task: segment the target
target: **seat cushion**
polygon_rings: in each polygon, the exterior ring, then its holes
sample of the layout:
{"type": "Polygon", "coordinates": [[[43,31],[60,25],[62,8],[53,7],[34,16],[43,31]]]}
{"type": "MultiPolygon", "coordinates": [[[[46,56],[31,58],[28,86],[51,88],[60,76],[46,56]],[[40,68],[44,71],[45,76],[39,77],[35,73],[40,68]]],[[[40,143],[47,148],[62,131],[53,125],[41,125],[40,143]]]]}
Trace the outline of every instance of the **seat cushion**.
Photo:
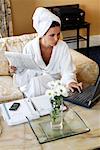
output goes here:
{"type": "Polygon", "coordinates": [[[0,76],[3,75],[9,75],[8,66],[8,62],[4,55],[5,51],[6,51],[6,47],[5,42],[4,43],[1,39],[0,44],[0,76]]]}
{"type": "Polygon", "coordinates": [[[0,103],[3,102],[11,101],[12,100],[16,100],[24,97],[23,96],[23,95],[19,90],[13,83],[13,81],[12,77],[8,76],[0,76],[0,103]]]}
{"type": "Polygon", "coordinates": [[[72,58],[74,63],[76,66],[76,72],[78,81],[81,82],[79,81],[83,82],[84,86],[87,86],[95,83],[97,78],[99,74],[99,68],[97,63],[91,59],[90,59],[84,55],[74,50],[70,49],[71,51],[72,58]]]}

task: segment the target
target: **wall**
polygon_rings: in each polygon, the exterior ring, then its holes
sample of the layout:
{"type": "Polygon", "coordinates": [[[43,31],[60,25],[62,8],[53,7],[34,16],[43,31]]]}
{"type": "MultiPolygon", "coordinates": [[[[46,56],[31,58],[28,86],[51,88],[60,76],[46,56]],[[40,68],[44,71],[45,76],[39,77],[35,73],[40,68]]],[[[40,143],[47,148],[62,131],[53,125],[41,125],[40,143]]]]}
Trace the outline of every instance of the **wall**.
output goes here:
{"type": "Polygon", "coordinates": [[[14,31],[14,35],[17,35],[25,33],[30,33],[34,32],[34,29],[32,27],[32,15],[36,7],[41,6],[52,6],[61,5],[74,4],[79,3],[81,8],[83,8],[85,10],[86,14],[86,20],[91,23],[91,29],[90,34],[93,35],[100,35],[100,10],[99,8],[100,4],[100,0],[54,0],[36,0],[10,0],[11,2],[12,13],[13,25],[14,31]]]}

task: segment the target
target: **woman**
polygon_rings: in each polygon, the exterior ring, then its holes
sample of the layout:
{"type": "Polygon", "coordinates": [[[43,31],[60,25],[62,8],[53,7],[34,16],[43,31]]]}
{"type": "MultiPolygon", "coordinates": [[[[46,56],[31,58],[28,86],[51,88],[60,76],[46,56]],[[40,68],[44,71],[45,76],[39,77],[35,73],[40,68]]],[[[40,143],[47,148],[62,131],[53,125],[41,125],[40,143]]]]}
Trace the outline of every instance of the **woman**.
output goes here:
{"type": "MultiPolygon", "coordinates": [[[[26,45],[23,51],[23,53],[28,54],[30,54],[35,61],[40,70],[34,70],[26,69],[21,71],[18,73],[16,73],[16,80],[17,84],[20,88],[20,89],[27,97],[31,97],[38,96],[44,94],[47,88],[48,88],[47,83],[53,80],[61,79],[61,82],[66,86],[74,93],[74,89],[78,89],[79,93],[82,88],[82,83],[78,83],[76,79],[75,68],[73,64],[70,52],[68,46],[64,41],[60,40],[61,24],[59,17],[58,17],[45,8],[40,7],[38,8],[37,8],[33,16],[33,26],[36,30],[38,34],[38,36],[27,44],[26,45]]],[[[11,66],[10,70],[11,72],[15,72],[17,68],[13,66],[11,66]]]]}

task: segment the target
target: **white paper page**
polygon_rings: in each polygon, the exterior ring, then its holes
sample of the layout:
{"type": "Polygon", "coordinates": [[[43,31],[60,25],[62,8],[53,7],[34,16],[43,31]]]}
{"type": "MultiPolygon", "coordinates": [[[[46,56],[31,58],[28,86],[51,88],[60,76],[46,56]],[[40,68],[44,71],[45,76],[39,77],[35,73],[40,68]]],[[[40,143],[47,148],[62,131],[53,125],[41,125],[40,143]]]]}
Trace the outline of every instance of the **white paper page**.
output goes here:
{"type": "Polygon", "coordinates": [[[51,108],[51,104],[48,96],[47,95],[43,95],[41,96],[40,96],[32,98],[32,100],[35,106],[38,110],[40,114],[40,116],[41,116],[45,115],[50,114],[51,108]]]}
{"type": "Polygon", "coordinates": [[[7,103],[0,104],[1,110],[1,112],[3,116],[5,121],[7,121],[8,125],[15,125],[20,124],[26,122],[27,122],[26,115],[30,120],[39,118],[40,117],[38,112],[34,110],[34,109],[31,104],[28,100],[29,99],[21,99],[21,100],[9,102],[7,103]],[[20,104],[19,108],[15,111],[13,111],[9,110],[9,109],[14,102],[16,103],[16,102],[20,103],[20,104]]]}
{"type": "MultiPolygon", "coordinates": [[[[32,98],[32,100],[35,106],[38,110],[40,115],[41,116],[45,115],[50,114],[52,107],[51,105],[49,96],[45,95],[41,95],[43,96],[40,96],[32,98]]],[[[63,110],[66,110],[67,109],[66,106],[63,106],[63,110]]]]}
{"type": "Polygon", "coordinates": [[[5,52],[5,56],[8,60],[10,64],[11,65],[17,67],[15,68],[28,69],[35,69],[38,70],[36,69],[40,70],[39,66],[38,66],[34,60],[32,59],[30,55],[26,54],[19,53],[13,52],[5,52]]]}

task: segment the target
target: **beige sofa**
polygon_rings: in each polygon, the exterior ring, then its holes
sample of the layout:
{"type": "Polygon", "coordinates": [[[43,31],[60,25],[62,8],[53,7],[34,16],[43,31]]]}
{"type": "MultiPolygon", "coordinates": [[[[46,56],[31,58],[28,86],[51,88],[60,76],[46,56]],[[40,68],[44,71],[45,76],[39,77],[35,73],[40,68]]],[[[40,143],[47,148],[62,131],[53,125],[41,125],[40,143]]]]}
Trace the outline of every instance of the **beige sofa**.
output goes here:
{"type": "MultiPolygon", "coordinates": [[[[14,100],[19,99],[23,97],[23,95],[19,89],[18,89],[13,81],[13,77],[9,74],[8,67],[8,62],[6,58],[4,57],[4,53],[5,51],[22,52],[23,48],[28,41],[33,39],[38,34],[34,33],[32,34],[28,34],[17,36],[9,37],[0,39],[0,102],[2,102],[14,100]]],[[[77,77],[79,81],[82,81],[84,86],[86,86],[90,84],[94,84],[99,73],[99,69],[97,64],[94,61],[79,53],[74,50],[71,49],[71,52],[73,60],[76,65],[77,73],[77,77]]]]}

